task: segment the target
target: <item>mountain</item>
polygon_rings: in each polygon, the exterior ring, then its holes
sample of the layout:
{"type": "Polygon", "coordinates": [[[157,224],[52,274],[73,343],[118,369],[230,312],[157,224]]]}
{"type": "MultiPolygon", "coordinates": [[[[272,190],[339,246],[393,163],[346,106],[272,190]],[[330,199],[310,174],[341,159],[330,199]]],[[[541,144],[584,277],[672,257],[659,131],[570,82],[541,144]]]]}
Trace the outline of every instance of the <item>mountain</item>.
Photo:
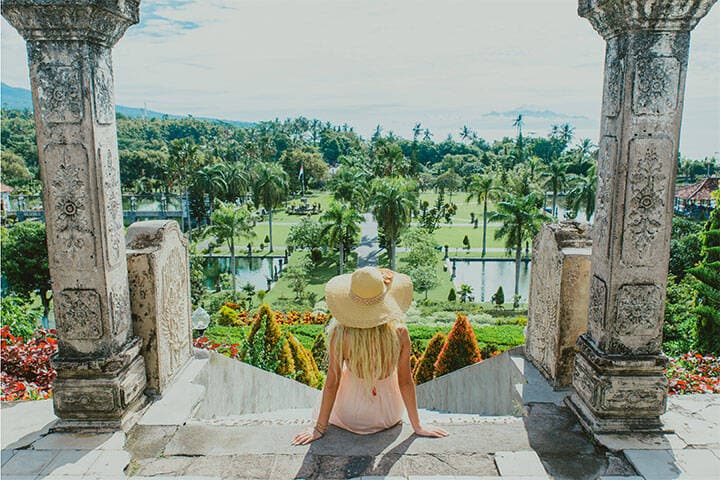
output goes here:
{"type": "MultiPolygon", "coordinates": [[[[0,100],[3,108],[20,110],[27,109],[31,110],[33,109],[31,92],[29,90],[10,86],[3,82],[0,89],[0,100]]],[[[165,118],[176,119],[187,118],[187,116],[163,113],[136,107],[131,107],[120,105],[116,105],[116,112],[131,118],[143,117],[148,118],[165,118]]],[[[219,119],[204,117],[192,117],[196,119],[208,121],[216,123],[227,123],[239,127],[250,127],[256,123],[251,122],[219,119]]]]}
{"type": "Polygon", "coordinates": [[[581,115],[575,115],[556,112],[549,110],[540,110],[525,106],[522,106],[515,109],[501,112],[493,111],[482,115],[485,117],[496,117],[517,118],[519,114],[525,117],[551,119],[580,120],[587,120],[588,117],[581,115]]]}

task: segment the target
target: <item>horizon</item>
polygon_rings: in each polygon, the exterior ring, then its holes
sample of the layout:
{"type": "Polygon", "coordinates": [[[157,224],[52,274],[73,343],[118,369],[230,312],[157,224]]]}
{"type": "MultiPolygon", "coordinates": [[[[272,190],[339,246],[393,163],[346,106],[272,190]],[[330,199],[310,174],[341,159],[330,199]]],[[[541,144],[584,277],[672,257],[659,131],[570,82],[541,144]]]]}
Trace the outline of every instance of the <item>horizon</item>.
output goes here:
{"type": "MultiPolygon", "coordinates": [[[[435,141],[442,141],[450,132],[456,140],[463,125],[467,125],[488,141],[515,135],[511,116],[490,114],[524,109],[555,112],[552,118],[525,116],[524,134],[546,137],[552,124],[570,123],[576,128],[575,142],[584,136],[598,143],[605,41],[576,13],[576,1],[558,0],[539,3],[450,1],[442,2],[400,0],[389,5],[372,0],[359,7],[356,3],[319,0],[262,2],[258,0],[197,2],[186,0],[141,2],[141,24],[131,27],[113,50],[117,104],[175,115],[257,122],[301,116],[353,126],[358,133],[369,138],[377,125],[408,139],[416,122],[433,131],[435,141]],[[288,15],[276,16],[278,8],[288,15]]],[[[699,159],[720,154],[720,13],[715,7],[692,32],[680,149],[682,156],[699,159]]],[[[14,29],[2,19],[2,81],[18,88],[29,88],[25,43],[14,29]]]]}

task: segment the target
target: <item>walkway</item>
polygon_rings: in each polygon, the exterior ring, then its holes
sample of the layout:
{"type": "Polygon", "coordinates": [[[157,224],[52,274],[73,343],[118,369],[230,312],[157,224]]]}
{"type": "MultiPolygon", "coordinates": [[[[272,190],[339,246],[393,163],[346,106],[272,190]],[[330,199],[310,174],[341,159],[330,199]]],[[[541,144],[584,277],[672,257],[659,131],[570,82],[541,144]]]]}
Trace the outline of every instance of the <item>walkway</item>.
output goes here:
{"type": "Polygon", "coordinates": [[[382,250],[379,246],[378,239],[378,225],[371,213],[363,213],[364,221],[360,224],[361,238],[360,245],[354,250],[357,254],[358,263],[357,267],[360,268],[367,266],[374,266],[378,264],[378,257],[382,250]]]}

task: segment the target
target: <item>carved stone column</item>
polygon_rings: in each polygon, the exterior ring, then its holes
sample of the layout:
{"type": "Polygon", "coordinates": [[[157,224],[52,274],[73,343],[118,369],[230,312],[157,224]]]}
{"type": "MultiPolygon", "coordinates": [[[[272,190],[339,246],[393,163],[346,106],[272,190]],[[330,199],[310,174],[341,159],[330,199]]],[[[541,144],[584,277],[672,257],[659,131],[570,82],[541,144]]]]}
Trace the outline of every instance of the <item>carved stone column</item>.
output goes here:
{"type": "Polygon", "coordinates": [[[47,232],[50,267],[59,340],[59,354],[53,361],[58,373],[54,388],[54,410],[66,428],[114,429],[121,426],[127,415],[142,403],[146,379],[139,339],[132,334],[117,147],[111,49],[129,26],[138,22],[139,0],[124,0],[47,2],[35,0],[4,0],[1,14],[24,36],[27,44],[47,232]]]}
{"type": "Polygon", "coordinates": [[[666,360],[660,351],[665,300],[674,187],[690,32],[717,0],[668,1],[664,0],[579,0],[579,15],[588,19],[607,42],[604,79],[596,208],[593,231],[592,268],[587,333],[579,338],[573,382],[576,392],[569,402],[585,427],[595,432],[624,431],[660,428],[659,416],[665,412],[667,385],[663,372],[666,360]]]}

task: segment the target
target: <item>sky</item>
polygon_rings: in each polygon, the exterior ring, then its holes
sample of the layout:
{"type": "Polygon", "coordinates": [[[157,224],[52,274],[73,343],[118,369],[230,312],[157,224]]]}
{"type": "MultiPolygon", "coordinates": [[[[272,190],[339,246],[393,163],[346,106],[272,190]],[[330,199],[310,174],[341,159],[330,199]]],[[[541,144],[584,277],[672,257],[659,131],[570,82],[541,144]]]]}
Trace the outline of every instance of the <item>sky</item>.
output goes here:
{"type": "MultiPolygon", "coordinates": [[[[577,13],[577,0],[196,0],[142,0],[140,25],[132,26],[113,50],[117,103],[168,113],[251,121],[302,116],[354,126],[359,133],[369,137],[376,125],[409,138],[416,122],[431,130],[438,141],[451,133],[457,138],[462,125],[468,125],[488,140],[514,134],[511,115],[487,115],[519,109],[554,112],[551,118],[525,115],[527,133],[546,136],[552,124],[568,122],[576,127],[576,137],[598,139],[605,41],[577,13]]],[[[680,151],[689,158],[720,157],[720,7],[716,6],[692,33],[680,151]]],[[[29,87],[25,46],[17,32],[2,19],[1,81],[16,87],[29,87]]]]}

